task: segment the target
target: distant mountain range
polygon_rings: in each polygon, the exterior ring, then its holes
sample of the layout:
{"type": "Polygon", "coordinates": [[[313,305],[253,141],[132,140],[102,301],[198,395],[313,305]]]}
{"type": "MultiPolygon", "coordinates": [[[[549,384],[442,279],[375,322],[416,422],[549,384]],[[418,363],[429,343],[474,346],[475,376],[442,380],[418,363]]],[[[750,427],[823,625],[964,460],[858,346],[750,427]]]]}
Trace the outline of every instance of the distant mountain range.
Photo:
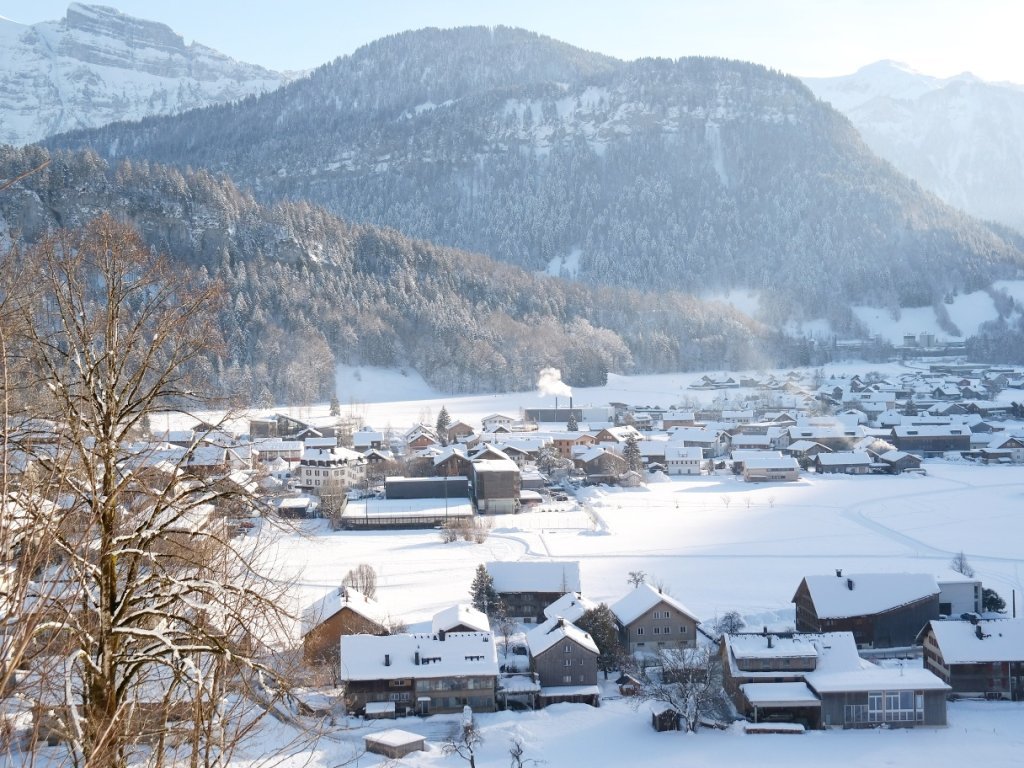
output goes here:
{"type": "Polygon", "coordinates": [[[18,145],[33,142],[55,133],[152,115],[169,114],[237,99],[276,88],[290,80],[286,75],[236,61],[196,42],[185,46],[183,39],[164,24],[133,18],[108,7],[71,3],[63,20],[26,26],[0,17],[0,142],[18,145]]]}
{"type": "Polygon", "coordinates": [[[623,62],[517,29],[466,28],[451,30],[428,29],[386,37],[275,91],[239,102],[50,138],[50,148],[92,149],[107,158],[201,167],[227,174],[262,200],[309,199],[348,219],[392,227],[415,237],[483,253],[529,270],[572,276],[584,282],[706,294],[740,287],[760,292],[760,319],[776,325],[787,319],[825,317],[839,334],[858,331],[849,306],[854,303],[893,308],[939,304],[952,293],[985,288],[996,278],[1018,277],[1024,264],[1018,236],[986,225],[937,200],[872,153],[846,118],[818,100],[801,81],[748,63],[701,58],[623,62]]]}
{"type": "Polygon", "coordinates": [[[843,77],[803,79],[813,92],[849,117],[872,150],[945,201],[979,218],[1000,222],[1024,232],[1024,85],[985,82],[968,73],[944,79],[927,76],[893,61],[880,61],[843,77]]]}

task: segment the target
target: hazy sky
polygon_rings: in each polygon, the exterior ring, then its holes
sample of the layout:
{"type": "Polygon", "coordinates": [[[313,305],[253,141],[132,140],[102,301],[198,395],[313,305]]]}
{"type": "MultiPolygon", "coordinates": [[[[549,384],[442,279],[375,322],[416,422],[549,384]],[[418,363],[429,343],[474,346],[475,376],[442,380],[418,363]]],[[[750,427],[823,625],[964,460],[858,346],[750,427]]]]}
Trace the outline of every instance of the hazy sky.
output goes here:
{"type": "MultiPolygon", "coordinates": [[[[846,74],[881,58],[894,59],[930,75],[947,76],[969,70],[983,79],[1024,83],[1024,55],[1021,43],[1024,9],[1022,0],[504,0],[244,0],[100,0],[129,14],[166,23],[187,40],[200,42],[238,59],[281,70],[312,68],[384,35],[427,26],[504,25],[520,26],[595,51],[627,59],[646,56],[714,55],[757,62],[793,74],[806,76],[846,74]]],[[[0,15],[25,24],[62,18],[68,3],[60,0],[0,0],[0,15]]]]}

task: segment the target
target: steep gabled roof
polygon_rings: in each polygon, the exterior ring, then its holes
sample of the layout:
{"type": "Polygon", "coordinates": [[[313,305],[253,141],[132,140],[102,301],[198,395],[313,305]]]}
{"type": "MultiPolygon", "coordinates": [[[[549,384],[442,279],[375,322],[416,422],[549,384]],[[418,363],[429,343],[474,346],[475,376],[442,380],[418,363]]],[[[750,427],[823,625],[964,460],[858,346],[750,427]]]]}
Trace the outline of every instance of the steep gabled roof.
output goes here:
{"type": "Polygon", "coordinates": [[[930,622],[929,626],[934,635],[946,665],[1017,661],[1024,661],[1024,619],[999,619],[995,620],[981,620],[976,623],[952,620],[930,622]]]}
{"type": "Polygon", "coordinates": [[[486,565],[486,569],[492,577],[495,590],[500,593],[535,592],[561,593],[581,591],[579,565],[579,561],[553,561],[549,562],[491,562],[486,565]]]}
{"type": "Polygon", "coordinates": [[[324,596],[307,607],[302,614],[301,634],[304,636],[343,609],[348,609],[383,628],[389,623],[389,616],[386,610],[378,603],[352,588],[343,586],[332,590],[324,596]]]}
{"type": "Polygon", "coordinates": [[[916,602],[938,594],[940,590],[933,574],[892,573],[876,573],[872,574],[853,574],[841,576],[813,575],[804,578],[817,615],[821,619],[831,619],[873,615],[916,602]]]}
{"type": "Polygon", "coordinates": [[[537,656],[543,653],[563,640],[569,640],[594,653],[599,653],[597,646],[590,635],[562,617],[554,617],[547,620],[527,634],[527,642],[531,655],[537,656]]]}
{"type": "Polygon", "coordinates": [[[699,623],[699,619],[681,603],[669,595],[645,583],[642,583],[632,591],[611,606],[611,610],[622,625],[627,626],[660,603],[664,603],[699,623]]]}

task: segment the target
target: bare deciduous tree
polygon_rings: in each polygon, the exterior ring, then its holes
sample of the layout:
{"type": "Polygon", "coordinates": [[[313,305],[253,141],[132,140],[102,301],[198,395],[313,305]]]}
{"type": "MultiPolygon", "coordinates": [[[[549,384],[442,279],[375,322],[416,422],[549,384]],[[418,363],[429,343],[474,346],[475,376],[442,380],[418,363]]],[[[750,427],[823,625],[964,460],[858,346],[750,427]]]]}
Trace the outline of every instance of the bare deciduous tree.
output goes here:
{"type": "Polygon", "coordinates": [[[964,552],[962,550],[951,559],[950,568],[955,571],[969,578],[975,577],[975,571],[968,561],[964,552]]]}
{"type": "MultiPolygon", "coordinates": [[[[250,732],[272,701],[285,690],[279,665],[266,662],[269,642],[283,635],[287,624],[281,586],[265,576],[254,543],[232,538],[219,510],[253,504],[243,488],[189,472],[187,452],[165,452],[138,440],[151,413],[199,406],[209,355],[219,339],[212,320],[221,295],[217,284],[194,284],[147,248],[131,229],[104,215],[79,231],[56,233],[23,254],[11,252],[6,257],[31,279],[32,290],[13,291],[6,309],[16,321],[18,340],[4,349],[4,371],[16,363],[33,396],[18,405],[23,424],[47,424],[47,439],[23,439],[25,475],[15,550],[38,560],[15,563],[14,571],[32,593],[8,592],[6,604],[17,628],[14,642],[34,672],[18,684],[31,702],[37,728],[66,743],[73,765],[121,768],[144,753],[158,764],[185,760],[194,767],[227,764],[241,737],[250,732]]],[[[17,464],[5,440],[4,476],[17,464]]]]}
{"type": "Polygon", "coordinates": [[[377,591],[377,574],[374,568],[370,564],[361,563],[354,569],[350,569],[346,574],[342,581],[342,586],[352,587],[369,599],[375,599],[377,591]]]}
{"type": "Polygon", "coordinates": [[[638,672],[642,685],[635,702],[653,701],[668,705],[678,712],[688,732],[695,731],[703,718],[715,711],[722,697],[722,688],[720,662],[716,645],[706,645],[691,649],[659,650],[657,660],[653,665],[645,667],[638,672]]]}

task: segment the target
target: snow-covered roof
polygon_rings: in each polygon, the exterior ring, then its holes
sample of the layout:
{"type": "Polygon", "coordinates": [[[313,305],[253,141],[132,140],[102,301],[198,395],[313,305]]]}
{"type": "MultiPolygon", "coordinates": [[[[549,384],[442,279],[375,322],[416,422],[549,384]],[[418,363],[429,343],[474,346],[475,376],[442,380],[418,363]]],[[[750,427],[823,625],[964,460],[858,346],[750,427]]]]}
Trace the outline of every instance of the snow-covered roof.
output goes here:
{"type": "Polygon", "coordinates": [[[404,678],[420,679],[453,676],[497,676],[499,669],[494,637],[491,633],[468,632],[464,633],[447,633],[443,641],[433,634],[403,634],[387,636],[355,635],[344,635],[340,638],[341,680],[370,680],[404,678]]]}
{"type": "Polygon", "coordinates": [[[702,449],[697,446],[686,446],[669,444],[664,449],[664,453],[666,461],[699,460],[703,459],[702,449]]]}
{"type": "Polygon", "coordinates": [[[590,635],[577,627],[571,622],[561,617],[557,617],[548,619],[527,634],[526,639],[532,656],[538,656],[563,640],[571,640],[585,649],[596,654],[599,652],[597,647],[590,635]]]}
{"type": "Polygon", "coordinates": [[[744,460],[744,468],[751,470],[764,469],[799,470],[799,465],[795,458],[787,456],[788,457],[757,457],[744,460]]]}
{"type": "Polygon", "coordinates": [[[939,593],[939,588],[933,574],[875,573],[871,574],[850,574],[839,577],[832,575],[813,575],[805,577],[804,581],[807,585],[817,616],[823,619],[842,618],[875,614],[908,604],[939,593]]]}
{"type": "Polygon", "coordinates": [[[510,472],[519,473],[519,467],[510,459],[507,458],[503,459],[487,459],[477,460],[473,462],[474,473],[510,472]]]}
{"type": "Polygon", "coordinates": [[[646,583],[642,583],[610,607],[610,608],[622,625],[628,625],[660,603],[664,603],[694,620],[699,622],[695,615],[682,604],[669,595],[646,583]]]}
{"type": "Polygon", "coordinates": [[[798,440],[788,445],[787,450],[791,452],[805,452],[815,447],[823,448],[826,452],[831,449],[828,449],[815,441],[803,439],[805,440],[798,440]]]}
{"type": "Polygon", "coordinates": [[[579,565],[579,561],[552,561],[548,562],[488,562],[486,568],[493,580],[493,586],[498,593],[537,592],[560,593],[581,591],[579,565]]]}
{"type": "Polygon", "coordinates": [[[790,682],[788,683],[750,683],[742,684],[740,688],[746,698],[751,705],[757,707],[767,707],[806,706],[815,707],[820,706],[820,701],[804,682],[790,682]]]}
{"type": "Polygon", "coordinates": [[[931,672],[919,667],[881,667],[865,662],[866,666],[858,669],[841,672],[813,672],[806,675],[805,680],[809,686],[820,694],[828,693],[861,692],[882,690],[891,691],[901,690],[930,691],[952,690],[949,686],[931,672]]]}
{"type": "Polygon", "coordinates": [[[946,664],[985,663],[1012,661],[1024,661],[1024,619],[998,619],[994,620],[979,620],[977,624],[967,621],[931,621],[930,626],[946,664]],[[979,627],[982,637],[978,636],[979,627]]]}
{"type": "Polygon", "coordinates": [[[343,609],[348,609],[381,626],[386,626],[389,620],[389,616],[386,610],[378,603],[353,588],[343,586],[332,590],[306,608],[302,614],[302,621],[301,632],[303,636],[343,609]]]}
{"type": "Polygon", "coordinates": [[[548,618],[562,617],[571,622],[577,621],[586,611],[596,608],[597,604],[575,592],[569,592],[543,609],[543,613],[548,618]]]}
{"type": "Polygon", "coordinates": [[[842,451],[844,452],[822,453],[816,457],[822,466],[868,466],[872,463],[872,459],[866,452],[860,451],[842,451]]]}
{"type": "Polygon", "coordinates": [[[788,637],[745,633],[741,634],[726,635],[726,640],[732,656],[737,659],[790,658],[815,658],[819,655],[815,644],[807,636],[795,635],[788,637]]]}
{"type": "Polygon", "coordinates": [[[372,743],[394,748],[404,747],[424,741],[424,736],[400,729],[389,729],[364,736],[364,740],[367,744],[372,743]]]}
{"type": "Polygon", "coordinates": [[[452,628],[462,626],[468,629],[483,632],[490,632],[491,628],[488,616],[469,604],[461,603],[449,607],[440,611],[433,616],[432,623],[432,632],[436,634],[441,631],[449,632],[452,628]]]}

